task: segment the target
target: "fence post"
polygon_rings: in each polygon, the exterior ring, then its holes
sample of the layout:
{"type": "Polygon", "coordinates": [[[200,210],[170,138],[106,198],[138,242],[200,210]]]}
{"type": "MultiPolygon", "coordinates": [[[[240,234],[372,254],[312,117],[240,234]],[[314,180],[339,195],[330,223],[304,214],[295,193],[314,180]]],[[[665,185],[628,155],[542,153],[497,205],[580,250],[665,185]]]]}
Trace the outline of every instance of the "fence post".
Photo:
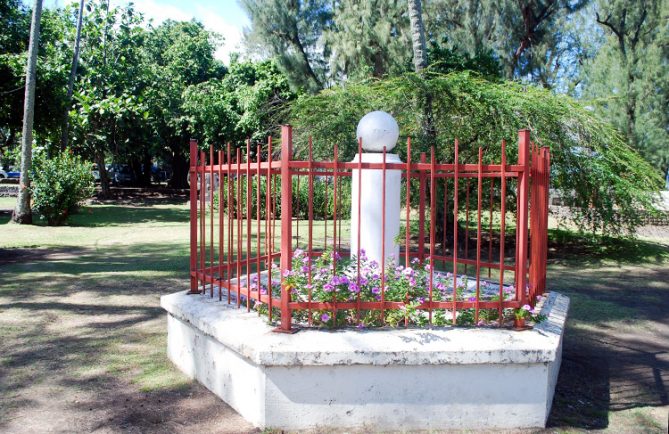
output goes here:
{"type": "Polygon", "coordinates": [[[526,291],[527,283],[528,243],[528,206],[530,165],[529,163],[530,141],[530,131],[525,129],[519,131],[518,165],[522,167],[522,172],[519,176],[518,181],[518,199],[519,207],[517,211],[517,236],[518,243],[516,247],[516,273],[515,277],[517,294],[521,295],[520,296],[521,305],[527,303],[526,291]]]}
{"type": "Polygon", "coordinates": [[[190,192],[190,293],[193,294],[199,293],[198,287],[197,268],[197,238],[198,234],[197,226],[198,222],[197,215],[197,175],[196,171],[197,167],[197,141],[191,138],[190,143],[190,161],[189,170],[190,192]]]}
{"type": "Polygon", "coordinates": [[[284,284],[284,271],[291,270],[292,258],[292,179],[290,166],[290,162],[292,154],[292,126],[284,124],[281,128],[281,255],[280,260],[281,282],[281,322],[279,331],[284,332],[291,332],[291,314],[289,305],[291,293],[291,289],[284,284]]]}
{"type": "Polygon", "coordinates": [[[530,304],[535,304],[536,296],[545,292],[546,286],[547,254],[547,243],[549,184],[550,160],[550,152],[548,146],[540,149],[533,149],[532,188],[532,205],[530,226],[531,246],[530,252],[531,256],[530,286],[531,290],[530,304]]]}

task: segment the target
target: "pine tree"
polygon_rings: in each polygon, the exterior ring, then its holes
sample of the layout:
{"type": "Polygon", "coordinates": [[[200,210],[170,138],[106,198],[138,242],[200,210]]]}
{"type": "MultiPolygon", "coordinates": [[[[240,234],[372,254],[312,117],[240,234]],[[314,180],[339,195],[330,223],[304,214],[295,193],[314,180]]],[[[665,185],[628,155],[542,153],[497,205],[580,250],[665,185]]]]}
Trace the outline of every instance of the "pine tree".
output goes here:
{"type": "Polygon", "coordinates": [[[321,39],[323,31],[329,26],[331,18],[330,1],[322,0],[241,0],[241,4],[249,16],[252,24],[250,31],[246,35],[246,42],[250,49],[275,57],[281,70],[287,75],[293,88],[314,92],[323,88],[327,75],[327,66],[328,48],[321,39]]]}

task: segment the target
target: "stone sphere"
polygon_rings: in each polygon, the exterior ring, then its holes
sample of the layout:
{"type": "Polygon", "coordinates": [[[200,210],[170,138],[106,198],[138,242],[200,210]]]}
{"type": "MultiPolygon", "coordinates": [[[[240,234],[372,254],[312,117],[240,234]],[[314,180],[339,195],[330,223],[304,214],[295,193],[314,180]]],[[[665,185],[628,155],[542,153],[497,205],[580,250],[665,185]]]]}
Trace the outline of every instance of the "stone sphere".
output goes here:
{"type": "Polygon", "coordinates": [[[389,114],[383,111],[374,111],[365,115],[359,122],[357,129],[357,138],[362,140],[362,147],[364,151],[373,152],[383,152],[384,145],[389,153],[396,145],[399,135],[399,128],[395,119],[389,114]]]}

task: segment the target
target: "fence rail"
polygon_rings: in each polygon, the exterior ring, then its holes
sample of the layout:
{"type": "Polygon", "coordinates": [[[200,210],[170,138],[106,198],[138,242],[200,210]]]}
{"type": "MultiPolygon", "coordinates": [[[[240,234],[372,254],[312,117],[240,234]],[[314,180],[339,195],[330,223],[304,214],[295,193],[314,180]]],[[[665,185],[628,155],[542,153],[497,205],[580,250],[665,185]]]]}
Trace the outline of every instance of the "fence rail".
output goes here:
{"type": "MultiPolygon", "coordinates": [[[[406,163],[387,163],[384,149],[382,163],[362,162],[360,142],[356,161],[340,162],[338,148],[333,149],[333,161],[313,161],[312,140],[308,139],[308,160],[293,161],[292,127],[281,127],[281,158],[276,161],[271,136],[264,146],[242,148],[200,151],[195,140],[190,142],[190,292],[214,296],[240,307],[266,312],[271,322],[280,316],[278,331],[291,332],[296,325],[337,324],[338,313],[346,312],[353,322],[390,322],[389,312],[404,312],[405,327],[414,322],[460,324],[459,318],[473,318],[473,324],[480,324],[483,317],[502,323],[505,310],[533,303],[546,290],[546,268],[550,151],[531,143],[529,130],[518,131],[518,161],[510,165],[506,160],[506,142],[502,142],[499,164],[483,164],[483,150],[479,147],[477,163],[461,163],[457,140],[452,163],[437,163],[434,148],[414,161],[409,138],[406,163]],[[361,197],[359,189],[354,204],[346,193],[353,173],[361,177],[364,170],[381,171],[384,181],[388,171],[400,171],[404,188],[404,228],[399,257],[387,261],[385,243],[380,265],[367,262],[360,246],[360,225],[357,229],[357,250],[353,252],[344,232],[351,231],[351,218],[355,212],[360,222],[361,197]],[[313,284],[317,278],[323,279],[323,268],[334,287],[347,281],[346,299],[339,294],[326,295],[313,284]],[[416,279],[414,269],[422,273],[412,298],[406,290],[403,299],[397,299],[397,281],[416,279]],[[317,189],[325,204],[313,203],[317,189]],[[300,194],[306,188],[306,204],[300,194]]],[[[385,188],[382,209],[386,210],[385,188]]],[[[384,211],[382,225],[387,224],[384,211]]]]}

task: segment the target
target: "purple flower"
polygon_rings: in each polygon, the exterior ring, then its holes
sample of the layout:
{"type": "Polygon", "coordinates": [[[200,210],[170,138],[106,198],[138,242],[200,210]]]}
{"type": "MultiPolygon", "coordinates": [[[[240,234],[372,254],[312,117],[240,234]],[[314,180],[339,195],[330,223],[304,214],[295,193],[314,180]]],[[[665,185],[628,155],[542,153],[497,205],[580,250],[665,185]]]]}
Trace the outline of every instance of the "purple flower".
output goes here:
{"type": "Polygon", "coordinates": [[[283,273],[283,277],[289,277],[293,275],[293,272],[291,270],[286,269],[283,273]]]}
{"type": "Polygon", "coordinates": [[[301,268],[301,272],[303,273],[307,273],[309,271],[309,267],[307,266],[302,266],[301,268]]]}
{"type": "Polygon", "coordinates": [[[475,302],[476,301],[476,297],[469,297],[469,299],[467,299],[471,302],[475,302]]]}
{"type": "Polygon", "coordinates": [[[382,291],[379,290],[381,289],[377,287],[373,287],[371,291],[374,294],[378,294],[382,291]]]}
{"type": "Polygon", "coordinates": [[[300,257],[304,254],[304,250],[300,249],[296,249],[293,254],[294,259],[295,258],[299,258],[300,257]]]}
{"type": "Polygon", "coordinates": [[[355,293],[359,293],[360,291],[360,289],[356,283],[351,282],[350,284],[349,282],[348,288],[351,292],[355,293]]]}
{"type": "Polygon", "coordinates": [[[522,306],[522,309],[528,311],[529,313],[532,309],[530,305],[526,304],[522,306]]]}
{"type": "Polygon", "coordinates": [[[328,283],[323,286],[323,290],[326,292],[332,292],[334,290],[334,286],[332,284],[328,283]]]}
{"type": "Polygon", "coordinates": [[[321,316],[321,321],[324,322],[328,322],[330,320],[330,316],[326,313],[323,313],[321,316]]]}
{"type": "Polygon", "coordinates": [[[340,254],[338,252],[334,251],[333,250],[332,257],[335,260],[340,260],[341,258],[340,254]]]}

